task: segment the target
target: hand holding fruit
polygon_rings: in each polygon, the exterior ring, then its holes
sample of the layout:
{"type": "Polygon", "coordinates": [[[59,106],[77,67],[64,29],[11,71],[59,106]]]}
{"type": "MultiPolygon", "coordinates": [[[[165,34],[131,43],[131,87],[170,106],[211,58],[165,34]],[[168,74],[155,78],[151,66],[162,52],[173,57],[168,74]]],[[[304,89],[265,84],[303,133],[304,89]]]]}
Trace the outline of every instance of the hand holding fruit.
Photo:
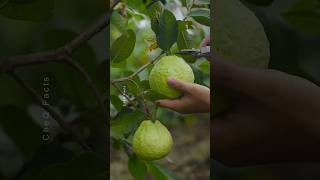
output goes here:
{"type": "Polygon", "coordinates": [[[164,107],[169,108],[182,113],[206,113],[210,112],[210,89],[204,86],[199,85],[194,83],[189,83],[178,80],[174,78],[169,78],[168,82],[169,86],[183,93],[183,96],[177,99],[168,99],[158,100],[159,105],[164,107]]]}

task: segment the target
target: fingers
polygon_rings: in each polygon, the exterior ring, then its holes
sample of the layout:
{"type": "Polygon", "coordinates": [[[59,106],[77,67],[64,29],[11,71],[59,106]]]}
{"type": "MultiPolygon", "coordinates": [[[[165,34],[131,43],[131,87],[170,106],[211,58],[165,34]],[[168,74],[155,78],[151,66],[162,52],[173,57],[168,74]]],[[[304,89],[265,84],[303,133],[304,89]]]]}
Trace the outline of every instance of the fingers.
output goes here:
{"type": "Polygon", "coordinates": [[[184,82],[180,80],[178,80],[174,78],[169,78],[168,82],[169,86],[182,92],[191,92],[193,88],[193,84],[191,83],[184,82]]]}
{"type": "Polygon", "coordinates": [[[202,42],[201,41],[200,47],[203,47],[211,45],[210,44],[210,35],[206,37],[205,36],[205,40],[204,38],[202,42]]]}
{"type": "Polygon", "coordinates": [[[157,101],[158,105],[166,108],[172,109],[176,111],[180,111],[182,107],[182,103],[181,100],[176,100],[162,99],[164,100],[159,100],[157,101]]]}

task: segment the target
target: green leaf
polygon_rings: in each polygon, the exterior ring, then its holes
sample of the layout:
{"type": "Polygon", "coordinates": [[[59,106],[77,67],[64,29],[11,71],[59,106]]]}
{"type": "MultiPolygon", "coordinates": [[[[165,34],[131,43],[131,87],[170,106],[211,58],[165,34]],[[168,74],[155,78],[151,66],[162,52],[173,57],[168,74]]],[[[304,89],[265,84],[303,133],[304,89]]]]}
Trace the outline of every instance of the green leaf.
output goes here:
{"type": "Polygon", "coordinates": [[[136,155],[131,155],[129,159],[128,166],[129,171],[135,178],[135,180],[143,180],[145,175],[146,175],[147,169],[147,167],[144,161],[140,160],[136,155]]]}
{"type": "Polygon", "coordinates": [[[162,1],[158,1],[154,3],[148,8],[148,14],[150,18],[151,22],[151,27],[153,31],[156,31],[159,21],[160,23],[160,18],[163,13],[164,9],[164,7],[162,3],[160,2],[162,1]]]}
{"type": "Polygon", "coordinates": [[[127,18],[126,18],[121,15],[120,14],[118,11],[113,11],[110,22],[116,27],[117,27],[118,30],[123,33],[124,32],[126,31],[126,28],[128,24],[128,22],[127,18]]]}
{"type": "MultiPolygon", "coordinates": [[[[191,49],[192,47],[192,39],[188,33],[187,31],[187,27],[189,26],[190,21],[178,21],[179,29],[179,31],[177,39],[177,45],[179,50],[187,49],[191,49]]],[[[194,56],[190,55],[182,55],[180,56],[188,62],[193,62],[197,59],[194,56]]]]}
{"type": "Polygon", "coordinates": [[[36,21],[45,21],[49,19],[53,14],[52,12],[54,8],[54,0],[45,0],[47,1],[39,0],[13,0],[15,1],[11,1],[4,6],[4,7],[0,9],[0,14],[8,18],[19,20],[36,21]]]}
{"type": "Polygon", "coordinates": [[[138,127],[139,123],[143,120],[144,116],[145,115],[141,112],[136,110],[137,111],[125,112],[117,117],[116,119],[112,120],[110,125],[111,127],[111,136],[117,139],[122,138],[126,135],[126,134],[131,133],[138,127]]]}
{"type": "Polygon", "coordinates": [[[156,180],[174,180],[178,179],[176,177],[170,170],[163,166],[155,162],[148,162],[148,166],[149,170],[154,176],[156,180]]]}
{"type": "Polygon", "coordinates": [[[320,33],[320,2],[316,0],[300,0],[295,4],[286,12],[282,14],[294,27],[303,32],[312,33],[320,33]]]}
{"type": "Polygon", "coordinates": [[[118,96],[114,95],[110,95],[110,100],[111,102],[118,112],[120,112],[123,107],[123,103],[119,98],[118,96]]]}
{"type": "Polygon", "coordinates": [[[146,99],[150,101],[155,101],[161,99],[168,99],[168,97],[161,94],[153,90],[147,90],[144,96],[145,98],[146,99]]]}
{"type": "Polygon", "coordinates": [[[206,60],[204,61],[198,66],[200,70],[206,73],[210,73],[210,63],[206,60]]]}
{"type": "Polygon", "coordinates": [[[136,36],[134,31],[130,29],[131,30],[128,30],[124,33],[117,39],[113,42],[110,52],[111,54],[111,61],[116,62],[116,63],[121,62],[125,60],[130,56],[134,49],[136,41],[136,36]]]}
{"type": "Polygon", "coordinates": [[[274,0],[246,0],[246,1],[256,5],[263,6],[267,6],[272,4],[274,0]]]}
{"type": "Polygon", "coordinates": [[[210,0],[195,0],[194,4],[201,5],[207,5],[211,3],[210,0]]]}
{"type": "Polygon", "coordinates": [[[176,42],[178,33],[178,24],[175,17],[170,11],[166,10],[165,9],[162,15],[161,14],[160,20],[156,27],[155,28],[155,33],[157,38],[157,42],[158,42],[160,48],[165,51],[169,51],[172,45],[176,42]]]}
{"type": "Polygon", "coordinates": [[[32,159],[33,155],[37,152],[37,150],[41,145],[42,136],[41,132],[41,128],[37,126],[28,114],[23,110],[10,105],[0,106],[0,122],[5,132],[13,141],[22,153],[28,160],[32,159]]]}
{"type": "Polygon", "coordinates": [[[199,23],[206,26],[210,26],[210,10],[205,8],[195,8],[193,9],[192,9],[189,15],[192,17],[199,23]]]}

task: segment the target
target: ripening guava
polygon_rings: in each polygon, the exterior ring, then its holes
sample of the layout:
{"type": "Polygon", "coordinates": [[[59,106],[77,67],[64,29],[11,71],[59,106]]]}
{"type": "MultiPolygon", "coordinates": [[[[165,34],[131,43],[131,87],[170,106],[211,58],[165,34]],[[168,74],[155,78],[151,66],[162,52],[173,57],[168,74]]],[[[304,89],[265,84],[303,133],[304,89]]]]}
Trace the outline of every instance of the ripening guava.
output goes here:
{"type": "Polygon", "coordinates": [[[136,131],[133,137],[133,149],[137,156],[141,158],[142,159],[152,161],[150,160],[155,160],[160,159],[166,156],[171,150],[173,144],[173,140],[171,135],[167,128],[163,125],[160,121],[156,120],[154,122],[150,120],[144,120],[140,125],[136,131]]]}
{"type": "Polygon", "coordinates": [[[158,60],[158,61],[153,68],[150,73],[149,78],[149,82],[151,89],[155,90],[157,92],[170,98],[176,98],[180,96],[182,93],[173,88],[168,85],[168,79],[172,77],[179,80],[192,83],[194,82],[194,75],[192,70],[190,66],[181,58],[177,56],[165,56],[158,60]]]}

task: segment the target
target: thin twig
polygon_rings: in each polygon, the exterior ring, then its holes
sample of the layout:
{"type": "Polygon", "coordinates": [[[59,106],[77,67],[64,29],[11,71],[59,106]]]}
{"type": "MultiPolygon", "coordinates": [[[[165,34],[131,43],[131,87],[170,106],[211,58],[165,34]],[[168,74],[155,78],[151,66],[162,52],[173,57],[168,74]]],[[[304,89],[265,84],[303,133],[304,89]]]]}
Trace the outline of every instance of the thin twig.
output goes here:
{"type": "Polygon", "coordinates": [[[146,103],[145,98],[143,92],[143,91],[139,85],[132,79],[129,79],[129,81],[133,83],[139,90],[141,94],[143,106],[146,114],[147,116],[147,118],[150,118],[151,117],[149,109],[146,103]]]}
{"type": "Polygon", "coordinates": [[[111,81],[111,85],[112,84],[120,82],[127,81],[140,73],[144,70],[150,65],[154,64],[164,53],[164,51],[162,51],[155,59],[149,62],[142,66],[136,71],[130,75],[129,76],[117,79],[111,81]]]}
{"type": "Polygon", "coordinates": [[[123,92],[122,91],[117,85],[118,84],[112,83],[114,84],[110,84],[115,87],[115,88],[121,95],[125,97],[130,104],[134,105],[134,102],[123,92]]]}
{"type": "Polygon", "coordinates": [[[32,87],[21,78],[18,74],[13,71],[9,72],[9,73],[14,80],[25,90],[38,102],[40,106],[50,113],[50,115],[54,118],[64,131],[70,134],[72,138],[78,142],[85,150],[91,150],[91,148],[76,135],[71,128],[66,122],[59,112],[58,112],[41,97],[32,87]]]}
{"type": "Polygon", "coordinates": [[[108,122],[108,117],[107,108],[104,103],[103,100],[103,98],[95,84],[92,79],[84,68],[77,62],[70,57],[68,56],[66,56],[65,59],[65,61],[81,74],[81,75],[85,80],[86,82],[93,92],[103,113],[103,116],[106,122],[108,122]]]}
{"type": "Polygon", "coordinates": [[[121,1],[117,0],[108,12],[107,12],[94,24],[70,42],[65,44],[64,46],[57,49],[48,50],[48,51],[34,53],[15,56],[4,59],[0,59],[0,73],[6,73],[11,71],[19,67],[45,63],[52,62],[62,62],[66,56],[71,55],[75,50],[79,48],[85,43],[108,26],[110,23],[110,19],[112,12],[113,8],[121,1]]]}

